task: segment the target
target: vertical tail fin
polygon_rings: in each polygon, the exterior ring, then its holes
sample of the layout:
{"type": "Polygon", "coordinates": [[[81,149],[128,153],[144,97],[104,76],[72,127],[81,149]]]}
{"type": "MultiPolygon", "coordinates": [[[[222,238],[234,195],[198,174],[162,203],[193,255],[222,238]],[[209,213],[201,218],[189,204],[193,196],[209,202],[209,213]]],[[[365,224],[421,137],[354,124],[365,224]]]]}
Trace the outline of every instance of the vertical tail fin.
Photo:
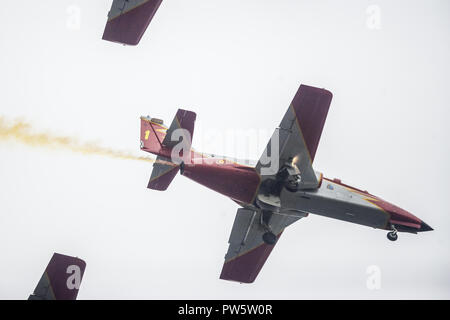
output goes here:
{"type": "Polygon", "coordinates": [[[147,187],[156,190],[166,190],[177,173],[179,168],[180,161],[175,161],[172,157],[172,151],[177,151],[177,156],[183,156],[183,152],[190,152],[196,117],[195,112],[179,109],[176,114],[169,128],[165,127],[162,120],[148,117],[141,117],[141,149],[154,154],[158,156],[156,162],[154,163],[151,177],[147,187]],[[184,146],[180,154],[177,149],[173,149],[181,141],[184,146]]]}
{"type": "Polygon", "coordinates": [[[156,155],[160,155],[163,151],[163,147],[162,143],[164,140],[168,128],[164,125],[162,120],[154,118],[152,118],[148,117],[141,117],[140,147],[144,151],[149,152],[156,155]]]}
{"type": "Polygon", "coordinates": [[[30,295],[29,300],[75,300],[83,277],[86,264],[83,260],[77,258],[56,253],[54,253],[46,269],[32,295],[30,295]]]}

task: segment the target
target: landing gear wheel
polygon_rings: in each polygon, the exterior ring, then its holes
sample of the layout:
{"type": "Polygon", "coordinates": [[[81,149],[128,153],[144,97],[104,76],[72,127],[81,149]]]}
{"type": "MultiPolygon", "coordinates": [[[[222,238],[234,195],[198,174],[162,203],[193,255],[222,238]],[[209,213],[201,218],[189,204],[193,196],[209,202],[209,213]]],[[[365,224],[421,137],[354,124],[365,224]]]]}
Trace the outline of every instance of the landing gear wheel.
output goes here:
{"type": "Polygon", "coordinates": [[[393,232],[389,232],[387,235],[387,238],[391,241],[396,241],[398,238],[398,236],[396,232],[392,231],[393,232]]]}
{"type": "Polygon", "coordinates": [[[277,241],[277,236],[271,232],[265,232],[262,237],[264,242],[267,244],[271,245],[275,245],[277,241]]]}

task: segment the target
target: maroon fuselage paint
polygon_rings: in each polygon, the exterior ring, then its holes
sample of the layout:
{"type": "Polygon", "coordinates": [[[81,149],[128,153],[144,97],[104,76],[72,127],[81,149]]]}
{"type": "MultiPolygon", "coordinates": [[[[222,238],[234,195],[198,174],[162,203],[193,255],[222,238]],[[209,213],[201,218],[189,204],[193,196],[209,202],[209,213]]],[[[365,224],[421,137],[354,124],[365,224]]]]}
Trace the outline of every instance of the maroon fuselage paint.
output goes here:
{"type": "Polygon", "coordinates": [[[254,168],[241,165],[234,163],[221,163],[225,160],[220,159],[208,158],[199,157],[201,158],[193,158],[190,163],[185,163],[183,175],[199,183],[236,201],[248,204],[252,204],[260,183],[260,177],[254,168]]]}

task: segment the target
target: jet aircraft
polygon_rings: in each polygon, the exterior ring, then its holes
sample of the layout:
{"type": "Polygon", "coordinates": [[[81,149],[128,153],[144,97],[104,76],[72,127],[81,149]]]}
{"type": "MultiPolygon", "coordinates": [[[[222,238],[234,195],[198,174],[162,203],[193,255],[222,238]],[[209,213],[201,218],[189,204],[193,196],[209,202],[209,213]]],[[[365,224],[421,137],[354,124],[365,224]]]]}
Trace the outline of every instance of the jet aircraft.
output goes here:
{"type": "Polygon", "coordinates": [[[196,116],[195,112],[179,109],[170,126],[166,127],[162,120],[147,116],[141,118],[140,144],[141,150],[157,155],[157,160],[154,164],[148,188],[165,191],[178,172],[182,175],[230,198],[239,205],[229,239],[229,244],[220,278],[245,283],[253,283],[278,240],[286,227],[310,214],[315,214],[388,231],[387,238],[392,241],[397,240],[399,232],[415,233],[433,230],[429,225],[419,218],[407,211],[363,190],[344,184],[341,180],[325,178],[322,173],[314,170],[312,166],[332,98],[332,93],[324,89],[301,85],[279,126],[275,131],[259,161],[253,166],[250,161],[241,161],[195,151],[191,146],[196,116]]]}

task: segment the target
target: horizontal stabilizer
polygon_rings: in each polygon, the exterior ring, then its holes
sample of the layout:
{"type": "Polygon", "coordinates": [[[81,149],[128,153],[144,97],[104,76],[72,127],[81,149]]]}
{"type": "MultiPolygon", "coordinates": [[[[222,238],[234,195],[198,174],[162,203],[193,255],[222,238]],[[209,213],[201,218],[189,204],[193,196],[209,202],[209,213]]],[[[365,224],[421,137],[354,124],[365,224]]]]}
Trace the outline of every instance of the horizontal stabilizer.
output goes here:
{"type": "Polygon", "coordinates": [[[172,122],[162,143],[165,146],[169,147],[173,146],[179,142],[178,136],[174,134],[177,129],[185,129],[179,133],[183,135],[183,140],[188,141],[189,147],[193,137],[196,117],[196,113],[187,110],[179,109],[178,110],[172,122]]]}
{"type": "Polygon", "coordinates": [[[147,187],[150,189],[162,191],[166,190],[178,172],[180,166],[170,163],[169,159],[159,156],[158,156],[153,166],[152,174],[147,187]]]}
{"type": "Polygon", "coordinates": [[[46,269],[32,295],[30,295],[29,300],[75,300],[83,277],[86,264],[84,261],[78,258],[55,253],[54,253],[46,269]]]}

